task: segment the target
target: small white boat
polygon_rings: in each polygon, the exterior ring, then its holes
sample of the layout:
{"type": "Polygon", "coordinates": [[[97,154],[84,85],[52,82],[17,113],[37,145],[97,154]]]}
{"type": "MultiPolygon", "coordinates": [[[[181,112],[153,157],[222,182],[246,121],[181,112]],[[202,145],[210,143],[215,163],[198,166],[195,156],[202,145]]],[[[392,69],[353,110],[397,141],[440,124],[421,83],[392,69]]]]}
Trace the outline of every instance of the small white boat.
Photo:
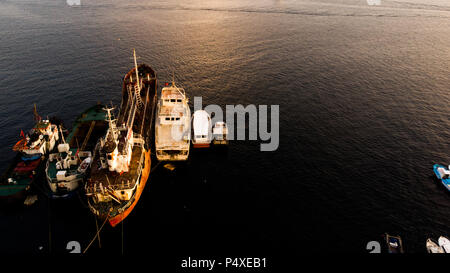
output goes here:
{"type": "Polygon", "coordinates": [[[437,164],[436,163],[433,167],[434,173],[435,173],[437,178],[438,178],[448,191],[450,191],[450,165],[447,169],[445,166],[437,164]]]}
{"type": "Polygon", "coordinates": [[[213,143],[216,145],[224,145],[228,144],[228,129],[226,123],[222,121],[218,121],[220,122],[216,122],[213,129],[213,139],[214,137],[213,143]]]}
{"type": "Polygon", "coordinates": [[[192,139],[193,147],[196,148],[206,148],[210,147],[210,144],[212,139],[211,128],[212,128],[211,119],[210,115],[204,110],[196,110],[193,115],[193,133],[194,135],[192,139]]]}
{"type": "Polygon", "coordinates": [[[438,240],[439,245],[445,252],[446,253],[450,253],[450,240],[447,238],[443,236],[440,236],[438,240]]]}
{"type": "Polygon", "coordinates": [[[385,237],[385,240],[388,251],[388,253],[404,253],[403,245],[402,240],[400,236],[393,236],[386,233],[384,237],[385,237]]]}
{"type": "Polygon", "coordinates": [[[426,242],[426,246],[428,253],[445,253],[442,247],[441,247],[430,239],[429,237],[426,242]]]}

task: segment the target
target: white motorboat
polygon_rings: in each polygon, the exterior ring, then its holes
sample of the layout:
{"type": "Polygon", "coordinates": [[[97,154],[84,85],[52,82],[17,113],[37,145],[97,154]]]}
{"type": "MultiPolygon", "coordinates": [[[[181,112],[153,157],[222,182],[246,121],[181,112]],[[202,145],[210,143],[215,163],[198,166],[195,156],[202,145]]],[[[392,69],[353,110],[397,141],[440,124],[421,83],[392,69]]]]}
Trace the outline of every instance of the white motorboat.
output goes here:
{"type": "Polygon", "coordinates": [[[228,144],[228,129],[226,123],[222,121],[218,121],[220,122],[216,122],[213,129],[213,143],[216,145],[224,145],[228,144]]]}
{"type": "Polygon", "coordinates": [[[441,248],[446,252],[444,253],[450,253],[450,240],[447,238],[443,236],[440,236],[438,240],[438,243],[441,248]]]}
{"type": "Polygon", "coordinates": [[[445,253],[442,247],[441,247],[432,240],[429,237],[426,242],[426,246],[428,253],[445,253]]]}
{"type": "Polygon", "coordinates": [[[210,114],[203,110],[196,110],[193,115],[193,137],[192,142],[194,148],[206,148],[210,147],[210,144],[212,139],[212,135],[211,131],[212,127],[210,114]]]}

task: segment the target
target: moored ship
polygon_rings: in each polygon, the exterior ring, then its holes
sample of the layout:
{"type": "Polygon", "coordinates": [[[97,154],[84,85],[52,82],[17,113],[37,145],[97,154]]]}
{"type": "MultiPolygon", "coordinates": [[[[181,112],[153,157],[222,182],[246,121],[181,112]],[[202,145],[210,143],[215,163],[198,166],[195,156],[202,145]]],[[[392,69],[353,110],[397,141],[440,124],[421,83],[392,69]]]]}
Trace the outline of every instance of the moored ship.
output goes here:
{"type": "Polygon", "coordinates": [[[34,119],[36,123],[32,129],[26,135],[21,131],[21,139],[13,146],[13,150],[18,152],[0,178],[0,199],[7,201],[16,201],[23,200],[26,196],[35,180],[39,178],[43,171],[45,164],[46,156],[55,146],[59,138],[58,129],[57,125],[49,120],[43,120],[37,113],[35,105],[34,110],[34,119]]]}
{"type": "Polygon", "coordinates": [[[190,141],[190,110],[184,89],[176,86],[173,80],[171,86],[164,87],[161,91],[161,96],[157,105],[155,127],[155,142],[156,156],[159,161],[180,161],[187,160],[189,155],[190,141]]]}
{"type": "Polygon", "coordinates": [[[24,160],[33,160],[39,158],[43,155],[47,154],[54,149],[56,144],[59,139],[59,135],[58,126],[47,119],[47,120],[42,119],[38,114],[36,110],[36,104],[34,107],[34,118],[36,122],[35,126],[25,135],[22,130],[21,134],[22,138],[13,146],[13,150],[22,153],[24,160]]]}
{"type": "Polygon", "coordinates": [[[212,124],[210,115],[204,110],[198,110],[194,112],[192,120],[193,128],[193,135],[192,142],[194,148],[209,148],[212,138],[212,134],[211,132],[212,128],[212,124]]]}
{"type": "Polygon", "coordinates": [[[108,124],[106,120],[106,112],[103,110],[104,106],[100,104],[91,107],[78,116],[66,140],[61,132],[62,143],[57,146],[58,151],[49,155],[49,158],[46,165],[46,177],[51,192],[50,196],[53,198],[63,198],[70,197],[84,182],[87,176],[92,160],[92,152],[98,139],[105,134],[108,124]]]}
{"type": "Polygon", "coordinates": [[[131,212],[137,203],[145,186],[151,170],[151,163],[150,148],[152,131],[151,127],[155,109],[157,84],[156,73],[151,67],[145,64],[137,65],[136,56],[134,52],[134,63],[135,67],[128,72],[123,79],[122,94],[122,100],[119,113],[116,120],[113,114],[113,108],[104,108],[107,113],[108,128],[105,136],[99,140],[94,150],[90,176],[85,185],[87,199],[90,210],[99,218],[109,221],[110,225],[114,227],[125,219],[131,212]]]}

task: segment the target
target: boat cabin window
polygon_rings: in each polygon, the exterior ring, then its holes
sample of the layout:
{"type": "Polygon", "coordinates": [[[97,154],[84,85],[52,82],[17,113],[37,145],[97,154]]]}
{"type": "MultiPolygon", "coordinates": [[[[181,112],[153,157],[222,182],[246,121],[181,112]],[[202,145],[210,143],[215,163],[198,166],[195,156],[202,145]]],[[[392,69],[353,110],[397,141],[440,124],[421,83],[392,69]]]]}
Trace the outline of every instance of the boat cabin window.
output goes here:
{"type": "Polygon", "coordinates": [[[177,101],[174,99],[169,100],[172,102],[173,102],[177,101]]]}
{"type": "Polygon", "coordinates": [[[175,100],[178,102],[179,102],[183,101],[180,99],[175,100]]]}
{"type": "Polygon", "coordinates": [[[179,116],[178,118],[177,116],[176,120],[180,120],[179,116]]]}
{"type": "Polygon", "coordinates": [[[166,121],[170,121],[170,117],[166,117],[165,119],[166,121]]]}

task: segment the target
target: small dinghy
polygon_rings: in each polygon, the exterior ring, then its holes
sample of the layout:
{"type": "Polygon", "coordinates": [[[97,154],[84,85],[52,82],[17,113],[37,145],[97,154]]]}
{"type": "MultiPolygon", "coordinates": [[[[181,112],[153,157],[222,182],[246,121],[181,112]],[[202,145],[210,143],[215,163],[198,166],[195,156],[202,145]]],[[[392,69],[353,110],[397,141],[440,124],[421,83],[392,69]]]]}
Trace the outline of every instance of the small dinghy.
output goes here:
{"type": "Polygon", "coordinates": [[[442,247],[441,247],[432,240],[433,239],[428,238],[426,242],[426,246],[428,253],[445,253],[442,247]]]}
{"type": "Polygon", "coordinates": [[[193,146],[195,148],[206,148],[210,147],[211,139],[212,138],[211,131],[212,126],[211,121],[211,117],[206,111],[202,110],[196,110],[193,115],[193,130],[194,136],[192,140],[193,146]]]}
{"type": "Polygon", "coordinates": [[[439,246],[443,249],[445,253],[450,253],[450,240],[447,238],[443,236],[440,236],[438,240],[438,242],[439,246]]]}
{"type": "Polygon", "coordinates": [[[449,168],[447,168],[445,166],[437,164],[436,163],[433,167],[433,169],[438,179],[439,179],[446,189],[450,191],[450,170],[449,172],[450,165],[449,168]]]}
{"type": "Polygon", "coordinates": [[[213,129],[213,139],[214,137],[213,143],[216,145],[224,145],[228,144],[228,138],[227,140],[228,133],[228,129],[226,123],[222,121],[218,121],[220,122],[216,122],[213,129]]]}
{"type": "Polygon", "coordinates": [[[402,240],[400,236],[393,236],[386,233],[385,236],[385,240],[388,250],[389,253],[404,253],[403,247],[402,240]]]}

